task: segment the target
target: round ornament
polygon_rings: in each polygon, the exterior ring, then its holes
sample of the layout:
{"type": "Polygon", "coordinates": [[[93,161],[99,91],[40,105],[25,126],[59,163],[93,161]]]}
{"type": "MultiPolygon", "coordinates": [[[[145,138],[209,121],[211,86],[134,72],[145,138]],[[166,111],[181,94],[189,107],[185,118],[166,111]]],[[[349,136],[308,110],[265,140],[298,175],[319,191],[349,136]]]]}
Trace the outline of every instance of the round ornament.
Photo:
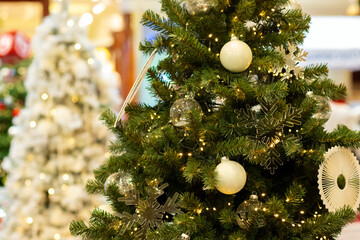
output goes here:
{"type": "Polygon", "coordinates": [[[107,190],[110,185],[117,185],[119,189],[119,192],[124,195],[128,192],[135,189],[135,184],[131,175],[127,173],[122,172],[118,172],[113,174],[108,177],[104,184],[104,189],[107,190]]]}
{"type": "Polygon", "coordinates": [[[313,114],[312,118],[317,119],[317,120],[326,122],[330,118],[332,111],[329,99],[325,97],[318,95],[313,94],[311,91],[307,93],[307,96],[313,98],[318,106],[318,112],[313,114]]]}
{"type": "Polygon", "coordinates": [[[183,127],[189,124],[191,115],[194,111],[201,112],[201,107],[197,101],[195,99],[186,97],[185,98],[176,100],[173,104],[170,109],[170,118],[172,123],[177,127],[183,127]]]}
{"type": "Polygon", "coordinates": [[[29,57],[30,55],[30,41],[25,35],[18,31],[11,31],[13,32],[4,33],[0,35],[0,57],[2,61],[2,62],[13,65],[24,59],[29,57]]]}
{"type": "Polygon", "coordinates": [[[187,10],[190,14],[195,15],[200,13],[204,13],[208,11],[210,9],[215,7],[216,5],[216,4],[215,0],[185,0],[185,6],[187,10]]]}
{"type": "Polygon", "coordinates": [[[0,111],[2,111],[6,109],[6,105],[2,102],[0,102],[0,111]]]}
{"type": "Polygon", "coordinates": [[[249,46],[244,42],[239,40],[235,37],[234,37],[227,43],[222,47],[220,54],[220,60],[223,66],[223,67],[232,72],[237,73],[244,71],[249,67],[252,61],[252,52],[249,46]]]}
{"type": "Polygon", "coordinates": [[[239,226],[243,229],[247,229],[254,223],[256,223],[258,228],[265,226],[265,221],[263,218],[259,218],[257,213],[263,210],[263,204],[258,200],[258,196],[256,194],[252,194],[249,198],[249,199],[240,204],[236,212],[237,214],[237,222],[239,226]]]}
{"type": "Polygon", "coordinates": [[[360,204],[360,165],[356,158],[350,150],[343,147],[332,147],[325,155],[325,160],[320,167],[318,177],[318,185],[321,197],[326,208],[331,212],[333,212],[347,205],[351,207],[356,212],[360,204]]]}
{"type": "Polygon", "coordinates": [[[221,193],[230,195],[235,194],[241,190],[245,185],[247,176],[245,170],[242,165],[241,165],[237,162],[229,160],[230,159],[226,157],[222,157],[221,159],[221,163],[215,168],[216,178],[217,182],[216,187],[221,193]]]}
{"type": "Polygon", "coordinates": [[[14,117],[15,117],[19,115],[20,113],[20,109],[16,108],[14,110],[13,108],[12,115],[14,117]]]}

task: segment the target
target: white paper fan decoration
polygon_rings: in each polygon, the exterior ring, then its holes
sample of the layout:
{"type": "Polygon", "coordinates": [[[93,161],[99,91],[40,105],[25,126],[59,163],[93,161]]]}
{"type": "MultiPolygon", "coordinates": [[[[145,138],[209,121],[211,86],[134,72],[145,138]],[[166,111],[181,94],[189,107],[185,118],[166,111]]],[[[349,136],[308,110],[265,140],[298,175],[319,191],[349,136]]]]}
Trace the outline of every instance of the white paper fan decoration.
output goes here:
{"type": "Polygon", "coordinates": [[[325,160],[320,167],[318,177],[318,181],[321,198],[326,208],[331,212],[333,212],[347,205],[351,207],[355,212],[360,205],[360,166],[358,161],[351,151],[343,147],[332,147],[325,155],[325,160]]]}

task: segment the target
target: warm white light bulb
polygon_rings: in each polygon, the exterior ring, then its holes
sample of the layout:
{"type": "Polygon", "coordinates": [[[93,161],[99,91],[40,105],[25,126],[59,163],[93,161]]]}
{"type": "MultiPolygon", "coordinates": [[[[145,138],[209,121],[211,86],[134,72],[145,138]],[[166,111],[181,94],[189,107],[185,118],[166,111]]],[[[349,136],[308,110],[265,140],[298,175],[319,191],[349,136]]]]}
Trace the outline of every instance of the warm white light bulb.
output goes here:
{"type": "Polygon", "coordinates": [[[93,22],[93,17],[91,13],[84,13],[81,17],[79,21],[79,26],[81,27],[85,27],[89,25],[93,22]]]}
{"type": "Polygon", "coordinates": [[[48,94],[47,93],[43,93],[41,96],[42,100],[44,100],[44,101],[48,99],[48,94]]]}
{"type": "Polygon", "coordinates": [[[70,177],[69,174],[64,174],[63,176],[63,180],[66,181],[68,181],[70,177]]]}
{"type": "Polygon", "coordinates": [[[31,128],[35,128],[37,124],[36,123],[35,121],[31,121],[29,124],[31,128]]]}
{"type": "Polygon", "coordinates": [[[106,8],[105,4],[103,3],[100,3],[96,4],[94,7],[93,5],[92,12],[95,14],[99,14],[103,12],[106,8]]]}
{"type": "Polygon", "coordinates": [[[32,224],[33,222],[33,218],[32,217],[28,217],[26,220],[26,221],[28,224],[32,224]]]}
{"type": "Polygon", "coordinates": [[[95,63],[95,60],[93,58],[89,58],[87,61],[88,64],[91,65],[95,63]]]}
{"type": "Polygon", "coordinates": [[[48,191],[49,194],[52,195],[55,193],[55,190],[52,188],[51,187],[48,191]]]}
{"type": "Polygon", "coordinates": [[[74,47],[76,50],[80,50],[81,48],[81,44],[80,43],[76,43],[74,46],[74,47]]]}
{"type": "Polygon", "coordinates": [[[70,19],[67,21],[67,26],[70,27],[74,26],[74,20],[70,19]]]}

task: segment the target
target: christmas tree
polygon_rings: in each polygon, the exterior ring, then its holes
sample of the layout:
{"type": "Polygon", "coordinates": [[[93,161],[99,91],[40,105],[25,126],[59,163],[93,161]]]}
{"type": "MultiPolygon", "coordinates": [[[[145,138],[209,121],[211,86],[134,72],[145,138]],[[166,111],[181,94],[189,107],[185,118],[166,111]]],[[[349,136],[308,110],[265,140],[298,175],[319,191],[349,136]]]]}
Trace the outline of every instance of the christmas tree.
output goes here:
{"type": "MultiPolygon", "coordinates": [[[[2,162],[3,158],[8,155],[10,146],[11,138],[9,134],[9,130],[12,125],[13,117],[16,117],[19,113],[24,104],[26,93],[24,86],[24,80],[27,68],[31,60],[26,60],[14,66],[9,66],[5,65],[1,67],[0,74],[0,126],[0,162],[2,162]]],[[[6,174],[0,166],[0,185],[3,186],[6,174]]]]}
{"type": "Polygon", "coordinates": [[[86,30],[78,25],[78,21],[70,16],[65,12],[48,16],[38,28],[32,43],[35,56],[31,65],[25,82],[25,86],[28,93],[25,107],[14,121],[15,132],[11,144],[10,153],[3,163],[3,167],[9,174],[5,185],[11,204],[7,210],[4,239],[9,240],[30,239],[34,240],[67,239],[76,239],[69,233],[69,218],[82,219],[88,218],[91,209],[102,204],[104,200],[98,197],[88,198],[85,189],[85,183],[91,176],[94,169],[99,166],[107,151],[107,145],[110,135],[98,119],[105,106],[113,108],[119,104],[117,93],[117,77],[104,72],[100,63],[94,56],[94,50],[87,38],[86,30]]]}
{"type": "Polygon", "coordinates": [[[102,194],[107,197],[111,210],[95,209],[88,225],[81,221],[72,221],[71,232],[86,239],[149,239],[154,240],[185,239],[276,240],[334,239],[345,225],[355,217],[355,211],[359,205],[360,166],[348,148],[360,147],[360,133],[351,131],[343,125],[331,132],[325,131],[323,125],[331,115],[330,100],[344,99],[347,93],[344,85],[337,85],[327,76],[328,70],[324,64],[301,67],[307,53],[299,48],[309,28],[310,18],[294,0],[186,0],[181,2],[176,0],[161,0],[162,10],[168,17],[163,17],[149,10],[143,14],[142,23],[159,33],[154,39],[146,40],[139,46],[145,55],[155,51],[166,53],[167,57],[146,73],[151,85],[151,92],[159,99],[156,105],[132,104],[126,107],[127,121],[108,111],[101,116],[108,127],[117,137],[110,147],[112,154],[102,166],[95,171],[95,179],[87,182],[87,191],[92,194],[102,194]],[[165,77],[171,79],[171,83],[164,81],[165,77]]]}

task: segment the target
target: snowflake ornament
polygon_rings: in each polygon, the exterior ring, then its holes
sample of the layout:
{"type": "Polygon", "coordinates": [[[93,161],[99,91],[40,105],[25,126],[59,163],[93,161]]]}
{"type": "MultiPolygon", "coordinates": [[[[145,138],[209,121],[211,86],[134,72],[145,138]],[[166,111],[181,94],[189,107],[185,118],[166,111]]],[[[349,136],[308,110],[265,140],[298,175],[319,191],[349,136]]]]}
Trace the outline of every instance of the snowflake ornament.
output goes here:
{"type": "Polygon", "coordinates": [[[273,71],[274,75],[278,76],[278,75],[282,77],[281,80],[283,81],[287,79],[289,79],[294,76],[298,78],[304,78],[304,69],[300,66],[298,65],[300,61],[304,61],[307,59],[305,59],[308,54],[309,53],[303,50],[304,49],[299,49],[296,45],[289,43],[288,44],[288,48],[286,49],[283,45],[279,47],[275,47],[275,51],[279,52],[283,57],[285,61],[285,66],[280,66],[274,67],[273,71]]]}
{"type": "Polygon", "coordinates": [[[292,105],[287,105],[280,112],[278,105],[273,102],[267,102],[266,100],[259,98],[259,104],[253,107],[247,106],[245,108],[235,111],[239,120],[238,126],[240,127],[244,126],[247,128],[254,129],[256,132],[255,140],[267,147],[267,150],[256,155],[249,155],[252,159],[262,156],[263,161],[259,164],[272,173],[270,174],[275,174],[275,170],[285,163],[280,159],[281,155],[276,148],[277,144],[281,143],[284,133],[284,128],[286,127],[291,128],[297,125],[301,125],[301,114],[302,110],[291,106],[292,105]],[[256,116],[256,109],[262,112],[263,116],[256,116]]]}
{"type": "Polygon", "coordinates": [[[166,183],[160,185],[161,181],[156,179],[151,181],[147,180],[148,187],[146,189],[147,195],[147,199],[142,199],[139,192],[135,189],[132,190],[125,195],[125,196],[118,199],[121,202],[123,202],[127,205],[136,207],[135,213],[133,214],[126,212],[119,214],[120,219],[121,217],[122,223],[120,229],[121,234],[124,234],[126,230],[131,230],[134,224],[138,224],[137,230],[134,234],[136,239],[146,239],[146,233],[149,228],[153,228],[158,227],[162,225],[165,212],[173,215],[181,213],[180,207],[177,201],[179,197],[179,193],[176,193],[171,197],[167,199],[164,205],[160,204],[157,199],[165,192],[163,190],[169,185],[166,183]]]}

